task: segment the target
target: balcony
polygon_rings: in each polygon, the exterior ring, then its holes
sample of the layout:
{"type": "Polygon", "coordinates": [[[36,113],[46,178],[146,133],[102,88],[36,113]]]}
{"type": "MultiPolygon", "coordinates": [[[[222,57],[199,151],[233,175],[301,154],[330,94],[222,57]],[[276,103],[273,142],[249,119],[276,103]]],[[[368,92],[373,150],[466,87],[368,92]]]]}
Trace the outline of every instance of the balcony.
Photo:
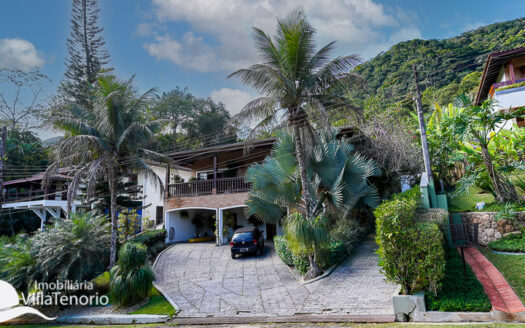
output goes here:
{"type": "Polygon", "coordinates": [[[25,202],[29,201],[42,200],[67,200],[67,191],[50,192],[50,193],[46,195],[44,190],[31,190],[29,191],[6,192],[3,196],[3,203],[25,202]]]}
{"type": "Polygon", "coordinates": [[[250,191],[251,183],[245,180],[245,177],[234,177],[232,178],[224,178],[213,180],[199,180],[187,182],[171,184],[168,186],[167,195],[169,197],[192,197],[204,195],[237,193],[250,191]]]}
{"type": "Polygon", "coordinates": [[[512,92],[515,91],[519,91],[514,89],[518,88],[522,89],[525,82],[525,78],[519,78],[521,79],[516,79],[497,83],[493,84],[490,89],[489,93],[489,97],[491,98],[496,94],[512,92]]]}

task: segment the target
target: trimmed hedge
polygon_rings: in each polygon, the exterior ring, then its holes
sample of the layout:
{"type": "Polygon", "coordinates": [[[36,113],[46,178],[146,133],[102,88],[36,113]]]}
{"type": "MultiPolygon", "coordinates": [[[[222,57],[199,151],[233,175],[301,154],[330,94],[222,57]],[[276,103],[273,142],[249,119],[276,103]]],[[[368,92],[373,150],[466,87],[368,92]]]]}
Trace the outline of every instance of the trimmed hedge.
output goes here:
{"type": "Polygon", "coordinates": [[[490,242],[488,246],[491,250],[510,252],[525,252],[525,236],[522,234],[510,234],[498,240],[490,242]]]}
{"type": "Polygon", "coordinates": [[[462,260],[460,254],[456,249],[447,247],[446,252],[446,259],[445,276],[442,281],[443,287],[436,296],[432,293],[427,292],[425,295],[426,299],[426,304],[427,310],[434,311],[445,311],[452,312],[456,311],[479,312],[487,312],[491,310],[491,304],[488,298],[485,294],[482,286],[468,265],[466,266],[467,270],[467,279],[465,279],[462,260]]]}
{"type": "Polygon", "coordinates": [[[417,222],[416,215],[420,203],[421,195],[417,186],[403,193],[395,195],[391,200],[384,201],[374,212],[376,219],[376,241],[378,245],[379,265],[388,280],[401,285],[403,294],[411,294],[415,291],[426,290],[436,293],[440,286],[440,282],[443,277],[445,268],[445,260],[443,247],[444,237],[438,224],[430,222],[417,222]]]}
{"type": "Polygon", "coordinates": [[[275,250],[280,259],[286,264],[290,266],[294,265],[293,264],[293,256],[291,250],[288,248],[286,240],[284,236],[280,236],[276,235],[275,237],[274,235],[274,244],[275,250]]]}
{"type": "Polygon", "coordinates": [[[128,240],[126,243],[130,243],[130,242],[143,244],[147,247],[148,257],[152,262],[156,256],[166,247],[165,241],[166,235],[166,230],[162,229],[163,230],[150,230],[140,234],[136,235],[128,240]]]}

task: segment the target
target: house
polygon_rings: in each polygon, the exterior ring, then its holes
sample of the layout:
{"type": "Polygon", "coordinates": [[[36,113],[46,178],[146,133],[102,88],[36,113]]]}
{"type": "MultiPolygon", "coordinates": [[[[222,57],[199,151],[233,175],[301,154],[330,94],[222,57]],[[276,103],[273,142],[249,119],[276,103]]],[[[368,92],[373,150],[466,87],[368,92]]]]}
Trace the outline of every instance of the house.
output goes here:
{"type": "Polygon", "coordinates": [[[262,161],[270,152],[275,138],[254,141],[251,145],[250,151],[246,152],[246,145],[242,142],[173,153],[168,155],[178,164],[191,169],[191,179],[187,182],[170,183],[166,189],[164,206],[165,210],[165,227],[167,231],[166,243],[187,241],[198,236],[202,240],[214,240],[218,245],[227,243],[236,228],[258,224],[266,239],[271,240],[276,234],[281,232],[281,226],[270,224],[263,224],[252,218],[247,217],[245,211],[246,207],[245,203],[251,187],[245,176],[247,170],[250,165],[262,161]]]}
{"type": "MultiPolygon", "coordinates": [[[[514,110],[525,105],[525,47],[505,51],[492,53],[488,56],[480,83],[475,103],[478,104],[487,99],[495,99],[498,110],[514,110]]],[[[525,122],[523,117],[508,121],[503,128],[509,129],[515,124],[521,127],[525,127],[525,122]]]]}
{"type": "MultiPolygon", "coordinates": [[[[136,185],[141,186],[142,206],[142,218],[154,222],[151,224],[162,229],[164,214],[164,197],[166,193],[162,191],[161,185],[155,179],[148,175],[144,171],[140,171],[130,177],[130,180],[136,181],[136,185]]],[[[162,185],[167,186],[166,181],[173,182],[188,182],[191,176],[191,169],[182,166],[174,165],[170,165],[170,175],[166,175],[167,169],[166,165],[162,163],[152,162],[148,162],[148,164],[162,181],[162,185]]]]}
{"type": "MultiPolygon", "coordinates": [[[[60,218],[67,210],[67,189],[70,179],[66,171],[62,170],[51,177],[51,183],[42,189],[42,181],[44,177],[44,172],[39,173],[27,178],[12,180],[3,183],[2,198],[2,209],[25,210],[31,210],[41,219],[41,228],[43,228],[48,214],[55,218],[60,218]]],[[[72,211],[75,211],[77,207],[83,206],[80,201],[76,200],[72,205],[72,211]]]]}

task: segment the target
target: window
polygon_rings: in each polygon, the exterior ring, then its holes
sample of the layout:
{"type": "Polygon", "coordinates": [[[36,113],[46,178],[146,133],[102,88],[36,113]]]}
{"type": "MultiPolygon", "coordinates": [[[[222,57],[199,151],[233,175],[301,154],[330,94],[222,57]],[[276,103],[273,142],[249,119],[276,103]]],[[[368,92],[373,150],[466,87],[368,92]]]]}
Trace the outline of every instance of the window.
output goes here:
{"type": "Polygon", "coordinates": [[[164,212],[163,210],[163,206],[157,206],[156,209],[156,225],[159,225],[163,223],[163,216],[164,212]]]}

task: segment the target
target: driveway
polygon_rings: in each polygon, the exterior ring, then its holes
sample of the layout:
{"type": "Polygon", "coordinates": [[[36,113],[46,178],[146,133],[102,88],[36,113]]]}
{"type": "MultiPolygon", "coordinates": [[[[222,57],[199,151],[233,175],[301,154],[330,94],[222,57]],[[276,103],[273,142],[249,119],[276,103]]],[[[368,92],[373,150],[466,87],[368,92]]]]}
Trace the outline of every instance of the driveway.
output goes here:
{"type": "Polygon", "coordinates": [[[247,315],[253,316],[265,315],[324,314],[393,314],[391,297],[396,290],[396,285],[384,281],[384,276],[379,272],[374,240],[366,240],[353,256],[349,257],[333,271],[331,275],[315,282],[303,285],[296,281],[285,264],[279,259],[271,245],[267,245],[264,254],[260,257],[242,257],[232,260],[230,254],[229,246],[216,246],[212,243],[188,244],[178,244],[170,248],[161,255],[155,267],[156,284],[180,309],[179,317],[193,317],[247,315]]]}

